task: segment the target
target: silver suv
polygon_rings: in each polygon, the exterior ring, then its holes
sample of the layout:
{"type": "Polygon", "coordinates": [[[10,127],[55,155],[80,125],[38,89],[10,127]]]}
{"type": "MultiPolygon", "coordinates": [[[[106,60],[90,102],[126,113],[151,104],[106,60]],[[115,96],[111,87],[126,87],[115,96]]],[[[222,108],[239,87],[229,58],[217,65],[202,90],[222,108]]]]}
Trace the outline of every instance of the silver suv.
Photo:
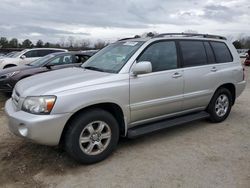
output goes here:
{"type": "Polygon", "coordinates": [[[5,110],[9,118],[9,127],[12,132],[19,136],[41,144],[50,145],[62,145],[73,158],[82,163],[94,163],[102,160],[112,153],[117,145],[120,136],[134,138],[152,132],[158,131],[168,127],[208,117],[213,122],[220,122],[226,119],[236,98],[241,94],[246,85],[246,81],[243,68],[236,50],[224,37],[212,35],[176,33],[161,34],[152,38],[142,39],[141,38],[120,40],[108,46],[100,51],[79,68],[69,68],[42,74],[22,80],[16,85],[11,99],[6,102],[5,110]]]}

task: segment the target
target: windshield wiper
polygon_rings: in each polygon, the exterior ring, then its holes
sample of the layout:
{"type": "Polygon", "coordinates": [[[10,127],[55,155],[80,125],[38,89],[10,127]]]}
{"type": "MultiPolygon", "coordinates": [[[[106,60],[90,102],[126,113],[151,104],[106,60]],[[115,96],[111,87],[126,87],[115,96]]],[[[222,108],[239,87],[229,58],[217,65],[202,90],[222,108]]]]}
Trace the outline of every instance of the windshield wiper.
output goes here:
{"type": "Polygon", "coordinates": [[[87,66],[82,68],[92,70],[103,72],[106,72],[104,70],[99,68],[90,66],[87,66]]]}

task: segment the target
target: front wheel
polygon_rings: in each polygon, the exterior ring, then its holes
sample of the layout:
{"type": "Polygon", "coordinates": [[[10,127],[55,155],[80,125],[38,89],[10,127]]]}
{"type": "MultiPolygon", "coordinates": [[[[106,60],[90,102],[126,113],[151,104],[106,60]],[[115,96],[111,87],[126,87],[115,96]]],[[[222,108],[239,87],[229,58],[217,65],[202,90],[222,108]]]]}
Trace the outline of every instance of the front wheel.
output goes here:
{"type": "Polygon", "coordinates": [[[116,120],[109,112],[99,109],[94,109],[83,113],[79,115],[72,120],[66,133],[65,142],[65,148],[68,153],[76,160],[81,163],[89,164],[98,162],[104,159],[110,155],[117,145],[119,137],[119,128],[118,124],[116,120]]]}
{"type": "Polygon", "coordinates": [[[209,112],[211,121],[216,123],[224,121],[228,116],[231,110],[232,104],[232,95],[230,91],[228,89],[224,88],[221,88],[217,90],[209,104],[207,111],[209,112]]]}

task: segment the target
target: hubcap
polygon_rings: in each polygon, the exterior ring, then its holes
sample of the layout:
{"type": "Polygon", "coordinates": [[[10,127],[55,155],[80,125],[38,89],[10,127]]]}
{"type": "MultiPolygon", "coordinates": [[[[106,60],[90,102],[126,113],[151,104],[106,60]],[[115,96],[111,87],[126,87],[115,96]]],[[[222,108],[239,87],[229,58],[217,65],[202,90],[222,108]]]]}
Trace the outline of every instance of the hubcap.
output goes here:
{"type": "Polygon", "coordinates": [[[216,101],[215,106],[215,111],[217,115],[217,116],[222,117],[227,113],[229,105],[229,101],[228,97],[224,94],[223,94],[219,96],[216,101]]]}
{"type": "Polygon", "coordinates": [[[111,139],[111,130],[109,126],[109,125],[102,121],[95,121],[90,123],[82,130],[82,131],[79,138],[79,142],[81,150],[86,154],[91,155],[95,155],[99,154],[105,150],[109,144],[111,139]]]}

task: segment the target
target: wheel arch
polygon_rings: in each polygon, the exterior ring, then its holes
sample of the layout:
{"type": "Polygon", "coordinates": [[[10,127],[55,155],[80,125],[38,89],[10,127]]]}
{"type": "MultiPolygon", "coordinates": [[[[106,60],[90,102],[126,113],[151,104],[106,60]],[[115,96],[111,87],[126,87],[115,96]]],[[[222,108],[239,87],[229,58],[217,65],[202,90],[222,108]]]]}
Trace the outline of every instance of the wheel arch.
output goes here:
{"type": "Polygon", "coordinates": [[[65,134],[67,131],[69,127],[71,121],[78,116],[83,113],[86,112],[91,109],[102,109],[111,113],[117,121],[119,125],[120,133],[120,135],[126,135],[127,128],[126,121],[124,117],[124,113],[122,109],[118,104],[111,102],[102,102],[104,103],[93,104],[89,106],[84,107],[73,113],[66,123],[63,129],[60,139],[60,145],[63,144],[64,138],[65,138],[65,134]]]}
{"type": "Polygon", "coordinates": [[[215,90],[214,94],[221,88],[225,88],[229,90],[230,91],[232,95],[232,101],[233,99],[232,103],[233,101],[232,105],[234,105],[236,97],[236,88],[234,84],[232,83],[226,83],[220,86],[215,90]]]}
{"type": "Polygon", "coordinates": [[[8,64],[4,65],[3,69],[9,68],[10,67],[14,67],[18,65],[15,64],[8,64]]]}

